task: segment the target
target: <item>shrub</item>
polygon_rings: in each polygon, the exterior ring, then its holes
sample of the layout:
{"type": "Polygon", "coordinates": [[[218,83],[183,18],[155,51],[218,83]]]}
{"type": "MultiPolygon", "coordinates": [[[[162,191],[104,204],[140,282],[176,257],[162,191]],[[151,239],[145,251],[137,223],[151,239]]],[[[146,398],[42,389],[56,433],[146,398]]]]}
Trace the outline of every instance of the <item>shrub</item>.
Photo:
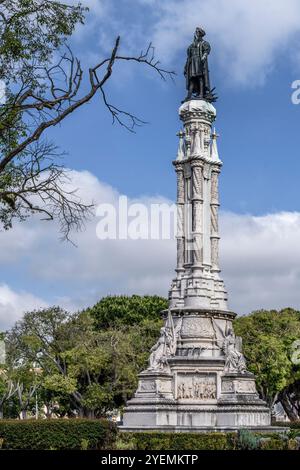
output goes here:
{"type": "Polygon", "coordinates": [[[264,438],[260,439],[260,449],[263,450],[287,450],[289,447],[289,440],[284,440],[277,437],[272,437],[267,438],[264,438]]]}
{"type": "Polygon", "coordinates": [[[288,442],[288,450],[299,450],[299,441],[296,439],[290,439],[288,442]]]}
{"type": "Polygon", "coordinates": [[[165,450],[264,450],[296,450],[299,446],[297,439],[289,439],[287,435],[283,435],[274,433],[256,433],[246,430],[241,430],[237,433],[221,433],[216,432],[204,433],[185,433],[137,432],[122,432],[118,434],[115,448],[119,450],[165,450]]]}
{"type": "Polygon", "coordinates": [[[300,421],[294,421],[296,422],[287,423],[289,424],[285,423],[283,425],[287,426],[292,429],[299,429],[300,431],[300,421]]]}
{"type": "Polygon", "coordinates": [[[99,420],[77,419],[55,419],[51,420],[26,420],[22,421],[16,420],[0,420],[0,439],[3,449],[46,450],[92,449],[99,449],[112,448],[115,442],[117,430],[115,425],[111,422],[103,419],[99,420]]]}
{"type": "Polygon", "coordinates": [[[236,448],[236,435],[233,433],[173,433],[151,432],[133,432],[125,433],[126,432],[119,434],[116,447],[119,449],[154,450],[232,450],[236,448]]]}
{"type": "Polygon", "coordinates": [[[254,450],[258,449],[259,445],[259,438],[254,434],[248,430],[246,429],[241,429],[238,433],[238,448],[241,450],[254,450]]]}

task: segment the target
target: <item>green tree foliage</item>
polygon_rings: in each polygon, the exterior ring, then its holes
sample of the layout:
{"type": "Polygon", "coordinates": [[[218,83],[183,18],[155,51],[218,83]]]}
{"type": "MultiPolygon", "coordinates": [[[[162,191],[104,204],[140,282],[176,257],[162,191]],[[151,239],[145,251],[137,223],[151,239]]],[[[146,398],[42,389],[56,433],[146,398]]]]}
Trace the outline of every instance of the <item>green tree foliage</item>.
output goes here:
{"type": "Polygon", "coordinates": [[[146,367],[150,349],[157,339],[162,322],[159,312],[166,307],[167,301],[158,296],[134,297],[113,297],[105,298],[93,307],[81,313],[71,315],[58,307],[29,312],[6,335],[7,351],[7,365],[13,372],[12,383],[16,384],[17,405],[21,417],[25,418],[28,410],[33,410],[35,405],[34,400],[38,400],[40,407],[46,406],[46,417],[56,414],[60,416],[102,416],[116,408],[122,407],[128,398],[132,396],[136,388],[138,373],[146,367]]]}
{"type": "MultiPolygon", "coordinates": [[[[97,417],[106,415],[116,408],[121,408],[136,390],[138,373],[146,367],[150,349],[157,340],[162,322],[160,312],[167,307],[167,300],[156,296],[147,296],[143,297],[135,296],[106,297],[92,307],[82,312],[72,315],[57,307],[27,313],[6,335],[7,362],[0,375],[0,412],[12,417],[19,416],[25,418],[28,412],[34,413],[37,400],[40,411],[46,406],[46,416],[80,416],[97,417]]],[[[279,311],[259,311],[235,320],[235,331],[244,340],[244,351],[248,364],[248,368],[256,375],[258,388],[261,395],[270,405],[280,401],[289,417],[294,420],[299,419],[300,401],[299,385],[300,381],[300,367],[294,359],[292,346],[300,337],[300,313],[290,308],[279,311]]]]}
{"type": "Polygon", "coordinates": [[[142,296],[134,295],[132,296],[109,296],[102,299],[92,307],[87,310],[91,316],[95,319],[95,324],[98,329],[112,327],[141,324],[146,320],[155,321],[160,320],[160,315],[161,311],[166,309],[168,305],[167,300],[158,296],[142,296]]]}
{"type": "Polygon", "coordinates": [[[14,450],[62,450],[109,449],[113,448],[117,433],[116,426],[111,422],[107,420],[92,420],[80,419],[60,420],[57,419],[53,420],[26,420],[22,421],[10,420],[4,420],[0,421],[0,448],[14,450]]]}
{"type": "Polygon", "coordinates": [[[134,296],[107,296],[86,311],[94,320],[94,328],[99,332],[108,355],[107,375],[111,384],[111,391],[113,395],[113,403],[115,407],[121,407],[136,389],[138,373],[146,367],[150,349],[157,340],[162,323],[161,312],[167,308],[167,300],[158,296],[134,296]]]}
{"type": "Polygon", "coordinates": [[[0,50],[1,59],[0,78],[7,81],[11,79],[16,80],[18,76],[13,74],[19,67],[22,62],[25,67],[26,62],[33,59],[41,65],[49,60],[54,50],[61,46],[67,37],[71,35],[77,23],[82,23],[84,18],[84,9],[80,3],[67,5],[62,2],[50,0],[1,0],[1,12],[3,12],[0,24],[0,31],[1,35],[0,50]]]}
{"type": "Polygon", "coordinates": [[[243,338],[244,353],[247,360],[248,369],[256,375],[257,379],[257,383],[260,394],[271,406],[278,401],[280,401],[291,420],[299,418],[297,410],[298,403],[294,392],[298,387],[300,375],[300,367],[292,361],[293,343],[300,338],[300,312],[288,308],[280,311],[273,310],[269,311],[263,310],[257,311],[247,316],[240,317],[235,320],[234,325],[236,334],[243,338]],[[293,405],[293,396],[295,399],[293,405]]]}

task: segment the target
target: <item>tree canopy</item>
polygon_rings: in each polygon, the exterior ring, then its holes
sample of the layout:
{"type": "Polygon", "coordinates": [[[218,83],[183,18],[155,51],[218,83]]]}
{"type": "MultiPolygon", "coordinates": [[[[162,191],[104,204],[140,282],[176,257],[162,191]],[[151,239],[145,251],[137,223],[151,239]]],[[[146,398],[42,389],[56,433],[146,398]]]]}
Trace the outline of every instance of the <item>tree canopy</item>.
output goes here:
{"type": "Polygon", "coordinates": [[[261,396],[271,406],[280,401],[283,407],[291,420],[299,419],[299,389],[300,369],[299,364],[295,364],[292,359],[293,351],[293,345],[300,337],[300,312],[288,308],[279,311],[275,310],[268,311],[264,310],[257,311],[247,316],[238,317],[234,323],[235,332],[243,338],[243,346],[244,352],[247,362],[248,369],[256,375],[258,388],[261,396]]]}
{"type": "Polygon", "coordinates": [[[158,338],[162,321],[158,312],[166,307],[166,300],[156,296],[107,297],[90,309],[73,315],[57,307],[29,312],[6,334],[7,354],[7,375],[2,385],[3,405],[14,398],[15,407],[25,418],[27,410],[32,410],[37,401],[45,406],[48,418],[54,414],[61,416],[102,416],[123,405],[136,389],[138,373],[146,367],[150,349],[158,338]]]}
{"type": "Polygon", "coordinates": [[[140,324],[147,320],[151,320],[156,321],[160,319],[160,312],[168,307],[166,299],[156,296],[142,296],[134,295],[132,296],[109,296],[102,299],[92,307],[87,310],[91,316],[95,319],[95,324],[98,329],[118,326],[140,324]]]}

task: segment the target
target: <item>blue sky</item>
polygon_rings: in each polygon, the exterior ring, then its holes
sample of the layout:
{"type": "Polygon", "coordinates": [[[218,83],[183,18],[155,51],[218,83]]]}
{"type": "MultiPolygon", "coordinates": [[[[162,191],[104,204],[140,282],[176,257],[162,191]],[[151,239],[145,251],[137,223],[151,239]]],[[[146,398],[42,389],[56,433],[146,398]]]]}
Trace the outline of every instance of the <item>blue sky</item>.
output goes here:
{"type": "MultiPolygon", "coordinates": [[[[156,47],[156,55],[165,67],[176,72],[175,83],[162,81],[153,71],[136,64],[117,64],[106,89],[110,101],[121,108],[132,112],[149,123],[132,134],[117,125],[112,126],[110,117],[99,96],[46,135],[68,153],[64,164],[74,171],[74,179],[84,198],[92,197],[97,203],[115,201],[121,193],[134,200],[175,200],[176,183],[171,161],[175,158],[177,147],[177,133],[180,128],[178,108],[186,93],[183,72],[186,51],[197,25],[204,27],[212,47],[210,62],[211,77],[218,94],[216,127],[219,134],[219,152],[224,164],[220,185],[222,209],[221,222],[222,233],[221,256],[224,277],[229,291],[232,308],[242,313],[261,307],[300,306],[300,258],[298,243],[300,234],[299,183],[300,170],[299,147],[300,105],[291,104],[291,83],[300,78],[300,10],[297,0],[243,0],[90,0],[82,2],[91,8],[85,25],[76,30],[71,46],[86,68],[109,54],[117,34],[121,35],[122,53],[132,55],[145,48],[151,40],[156,47]]],[[[95,235],[96,219],[91,222],[84,233],[75,236],[78,248],[59,242],[56,226],[33,220],[16,226],[10,233],[0,233],[3,248],[0,254],[0,327],[10,325],[24,310],[58,303],[72,310],[91,304],[108,293],[156,293],[166,296],[175,263],[174,242],[152,241],[104,243],[97,240],[95,235]]]]}
{"type": "MultiPolygon", "coordinates": [[[[293,105],[291,101],[291,83],[300,76],[300,67],[293,58],[300,35],[292,35],[284,48],[279,45],[271,65],[263,66],[249,75],[249,80],[241,82],[229,72],[234,67],[229,58],[225,67],[219,59],[221,46],[215,37],[217,33],[211,34],[208,26],[206,35],[212,46],[210,65],[213,84],[217,89],[219,99],[217,103],[218,117],[216,124],[220,136],[219,145],[221,155],[225,164],[222,179],[222,205],[225,210],[261,214],[283,210],[298,210],[297,189],[300,170],[300,160],[297,156],[299,141],[300,106],[293,105]]],[[[126,63],[116,67],[115,74],[107,87],[107,92],[112,102],[146,120],[149,124],[137,130],[137,135],[132,135],[117,126],[111,126],[111,117],[98,99],[64,122],[60,129],[53,132],[53,138],[70,154],[66,164],[78,170],[87,169],[104,181],[133,197],[143,194],[161,194],[173,199],[175,192],[174,177],[169,165],[176,152],[176,133],[181,126],[177,116],[178,107],[185,94],[183,71],[186,48],[193,35],[193,28],[191,24],[189,38],[183,37],[175,53],[162,52],[162,60],[168,69],[174,70],[178,74],[174,84],[170,82],[164,83],[150,69],[126,63]]],[[[106,54],[118,31],[121,35],[122,53],[138,52],[157,36],[154,25],[159,13],[154,14],[155,2],[122,0],[109,2],[118,9],[118,16],[123,20],[113,27],[105,25],[117,9],[111,6],[101,22],[101,16],[96,26],[90,27],[88,19],[85,34],[80,33],[73,46],[81,58],[88,52],[84,65],[92,62],[106,54]],[[145,30],[145,36],[137,32],[137,39],[127,37],[127,32],[136,29],[145,30]],[[103,49],[99,29],[104,30],[106,34],[103,49]]],[[[258,41],[252,36],[254,52],[260,54],[258,41]]],[[[201,9],[193,24],[201,24],[201,9]]],[[[160,58],[160,44],[156,44],[158,58],[160,58]]],[[[180,2],[172,2],[180,7],[180,2]]],[[[93,16],[93,8],[89,15],[93,16]]]]}

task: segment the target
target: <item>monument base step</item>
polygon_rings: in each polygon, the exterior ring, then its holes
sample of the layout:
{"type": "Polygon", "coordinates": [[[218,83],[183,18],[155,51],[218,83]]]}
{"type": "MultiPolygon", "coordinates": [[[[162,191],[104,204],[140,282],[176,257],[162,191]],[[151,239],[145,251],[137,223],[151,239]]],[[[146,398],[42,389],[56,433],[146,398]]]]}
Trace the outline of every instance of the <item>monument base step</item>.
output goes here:
{"type": "Polygon", "coordinates": [[[200,427],[178,426],[146,426],[148,425],[138,427],[130,426],[119,425],[118,428],[121,432],[155,432],[178,433],[216,433],[222,432],[226,433],[237,432],[242,429],[246,429],[252,432],[259,433],[279,433],[283,434],[289,431],[289,427],[269,426],[234,426],[230,427],[226,426],[212,427],[200,427]]]}
{"type": "Polygon", "coordinates": [[[133,400],[125,410],[123,420],[123,427],[127,429],[135,429],[139,428],[144,429],[184,429],[187,431],[192,431],[198,429],[229,429],[254,428],[259,429],[270,428],[271,424],[270,410],[265,406],[264,402],[257,400],[257,404],[210,405],[206,406],[201,405],[173,404],[137,404],[137,400],[133,400]]]}

